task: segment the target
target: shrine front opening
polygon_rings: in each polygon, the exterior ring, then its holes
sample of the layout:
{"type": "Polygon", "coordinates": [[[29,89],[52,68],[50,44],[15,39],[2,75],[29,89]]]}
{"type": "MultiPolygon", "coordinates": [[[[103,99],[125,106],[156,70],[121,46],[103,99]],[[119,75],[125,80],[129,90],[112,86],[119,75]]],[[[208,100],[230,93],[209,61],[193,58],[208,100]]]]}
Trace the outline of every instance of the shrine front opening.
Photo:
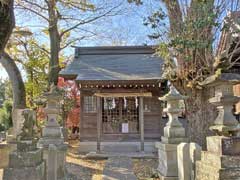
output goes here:
{"type": "Polygon", "coordinates": [[[102,101],[103,105],[102,106],[102,129],[104,134],[139,134],[139,98],[137,97],[119,97],[113,98],[109,97],[111,98],[103,98],[102,101]]]}

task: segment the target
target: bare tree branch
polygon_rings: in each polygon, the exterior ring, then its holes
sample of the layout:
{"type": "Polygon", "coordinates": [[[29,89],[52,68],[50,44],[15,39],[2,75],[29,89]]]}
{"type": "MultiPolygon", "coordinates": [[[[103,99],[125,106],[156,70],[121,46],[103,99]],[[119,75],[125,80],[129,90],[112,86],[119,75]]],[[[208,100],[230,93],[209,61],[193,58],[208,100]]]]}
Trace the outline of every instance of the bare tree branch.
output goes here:
{"type": "Polygon", "coordinates": [[[33,1],[25,0],[23,1],[25,2],[40,9],[43,10],[47,11],[48,9],[42,6],[37,3],[31,2],[33,1]]]}
{"type": "Polygon", "coordinates": [[[112,12],[114,10],[119,7],[119,6],[119,5],[112,8],[108,11],[104,13],[103,14],[96,17],[91,18],[91,19],[82,20],[82,21],[74,25],[60,33],[60,37],[63,37],[63,35],[78,27],[78,26],[82,26],[81,25],[93,22],[101,18],[106,16],[112,12]]]}
{"type": "Polygon", "coordinates": [[[26,10],[27,10],[36,15],[40,17],[48,22],[49,22],[49,19],[45,16],[33,9],[25,6],[22,4],[18,4],[19,8],[19,9],[26,10]]]}
{"type": "Polygon", "coordinates": [[[82,36],[84,37],[74,39],[69,41],[64,44],[65,45],[61,47],[60,50],[61,51],[66,48],[70,45],[73,44],[73,43],[84,39],[86,36],[82,36]]]}

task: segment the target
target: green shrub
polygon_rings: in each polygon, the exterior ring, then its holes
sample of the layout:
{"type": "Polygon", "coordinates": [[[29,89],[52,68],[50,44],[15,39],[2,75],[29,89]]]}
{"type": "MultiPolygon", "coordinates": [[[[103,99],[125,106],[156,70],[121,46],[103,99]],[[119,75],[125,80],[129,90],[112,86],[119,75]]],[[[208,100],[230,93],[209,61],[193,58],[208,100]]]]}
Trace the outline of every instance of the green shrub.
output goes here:
{"type": "Polygon", "coordinates": [[[5,126],[2,124],[0,124],[0,132],[3,131],[5,131],[5,126]]]}
{"type": "Polygon", "coordinates": [[[12,128],[12,119],[11,115],[12,109],[12,102],[7,100],[5,102],[4,100],[3,106],[4,107],[0,108],[0,122],[1,126],[0,129],[6,130],[10,128],[11,126],[12,128]]]}

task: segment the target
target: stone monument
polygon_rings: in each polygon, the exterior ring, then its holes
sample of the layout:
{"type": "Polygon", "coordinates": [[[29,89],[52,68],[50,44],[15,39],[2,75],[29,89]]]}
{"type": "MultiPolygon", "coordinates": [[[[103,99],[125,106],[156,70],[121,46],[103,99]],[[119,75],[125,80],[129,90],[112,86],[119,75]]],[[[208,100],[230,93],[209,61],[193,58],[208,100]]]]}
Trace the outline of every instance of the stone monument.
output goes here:
{"type": "Polygon", "coordinates": [[[233,85],[240,82],[240,75],[231,73],[224,73],[212,76],[205,80],[203,84],[206,85],[210,88],[215,88],[215,92],[214,97],[209,99],[209,102],[216,106],[218,110],[218,115],[214,123],[215,124],[209,128],[217,135],[213,136],[207,137],[207,151],[201,151],[201,161],[198,161],[196,165],[197,170],[196,179],[199,180],[231,180],[240,179],[240,137],[237,135],[240,131],[240,126],[237,120],[233,115],[232,109],[234,104],[239,101],[240,97],[234,96],[233,91],[233,85]]]}
{"type": "Polygon", "coordinates": [[[45,109],[45,111],[47,115],[47,120],[45,126],[42,131],[42,137],[39,141],[39,146],[43,148],[44,152],[44,159],[46,160],[47,170],[46,175],[47,173],[47,180],[52,180],[56,178],[59,180],[64,179],[67,175],[65,167],[65,159],[66,155],[67,145],[64,141],[62,130],[58,122],[58,118],[60,111],[60,107],[61,93],[57,88],[55,85],[51,85],[50,92],[44,94],[47,99],[47,105],[45,109]],[[52,164],[54,162],[50,162],[52,152],[52,148],[50,148],[54,146],[55,147],[56,157],[57,157],[55,165],[58,167],[53,167],[52,164]],[[58,169],[55,172],[54,169],[58,169]]]}
{"type": "Polygon", "coordinates": [[[169,93],[159,99],[163,101],[167,101],[167,108],[163,110],[168,113],[168,118],[169,118],[168,122],[164,128],[164,136],[161,137],[161,142],[156,142],[156,145],[155,145],[158,150],[159,162],[158,170],[160,177],[161,180],[177,180],[178,178],[177,153],[177,146],[182,142],[187,142],[188,140],[186,137],[185,129],[179,121],[178,116],[181,111],[179,107],[179,101],[185,99],[186,97],[179,94],[173,86],[171,86],[170,89],[169,93]]]}
{"type": "Polygon", "coordinates": [[[36,118],[35,112],[31,110],[27,109],[26,109],[22,111],[22,115],[24,120],[21,127],[20,126],[20,131],[18,135],[17,136],[17,150],[10,153],[9,158],[9,163],[8,167],[4,171],[3,179],[6,180],[14,180],[18,179],[31,180],[44,180],[45,178],[45,165],[43,159],[43,154],[41,149],[38,149],[36,143],[37,143],[37,139],[35,137],[34,125],[36,118]]]}
{"type": "Polygon", "coordinates": [[[15,107],[12,111],[12,116],[13,126],[12,137],[10,137],[14,140],[16,140],[17,137],[21,130],[22,125],[24,121],[24,116],[23,118],[22,114],[25,109],[15,109],[15,107]]]}
{"type": "Polygon", "coordinates": [[[178,158],[178,180],[194,180],[196,175],[196,170],[195,166],[196,162],[197,161],[201,159],[201,148],[198,144],[194,143],[180,143],[177,148],[178,158]]]}

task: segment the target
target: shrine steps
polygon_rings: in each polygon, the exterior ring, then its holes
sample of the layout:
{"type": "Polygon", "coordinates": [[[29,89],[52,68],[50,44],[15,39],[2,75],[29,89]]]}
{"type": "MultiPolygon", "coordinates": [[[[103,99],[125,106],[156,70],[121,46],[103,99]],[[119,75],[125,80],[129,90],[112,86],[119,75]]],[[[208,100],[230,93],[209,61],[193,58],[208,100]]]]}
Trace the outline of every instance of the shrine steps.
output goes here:
{"type": "MultiPolygon", "coordinates": [[[[134,141],[136,142],[101,142],[100,148],[101,146],[101,152],[110,153],[141,153],[140,146],[140,142],[134,141]]],[[[80,142],[79,145],[79,152],[82,153],[97,152],[97,142],[92,142],[88,141],[90,142],[80,142]]],[[[156,153],[155,142],[145,142],[144,145],[144,152],[147,153],[156,153]]]]}

